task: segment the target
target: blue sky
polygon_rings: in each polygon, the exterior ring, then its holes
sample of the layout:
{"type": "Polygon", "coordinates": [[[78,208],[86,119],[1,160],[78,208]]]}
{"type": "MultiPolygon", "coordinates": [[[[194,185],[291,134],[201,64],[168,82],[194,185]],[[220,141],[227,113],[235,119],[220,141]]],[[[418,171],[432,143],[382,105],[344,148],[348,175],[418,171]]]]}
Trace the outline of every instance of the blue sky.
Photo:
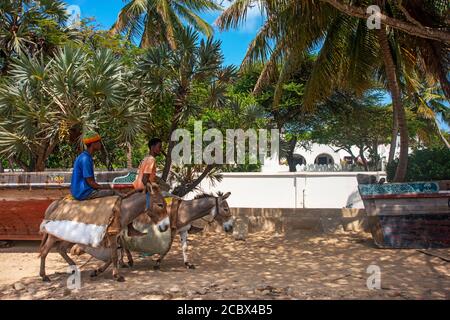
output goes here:
{"type": "MultiPolygon", "coordinates": [[[[241,26],[236,30],[232,30],[221,32],[215,28],[215,38],[222,40],[222,48],[225,58],[225,64],[232,64],[239,66],[247,50],[249,44],[256,34],[263,21],[262,17],[257,6],[249,10],[246,23],[241,26]]],[[[102,29],[109,29],[115,21],[120,10],[127,1],[119,0],[65,0],[70,5],[75,5],[79,7],[82,18],[94,17],[102,29]]],[[[221,12],[207,13],[200,15],[212,25],[221,12]]],[[[441,128],[446,131],[450,131],[448,126],[441,124],[441,128]]],[[[385,102],[390,103],[390,97],[386,96],[385,102]]]]}
{"type": "MultiPolygon", "coordinates": [[[[257,6],[249,11],[246,23],[237,30],[233,30],[221,32],[215,28],[215,38],[222,40],[222,48],[225,58],[225,63],[239,66],[245,54],[250,41],[253,39],[263,20],[259,12],[257,6]]],[[[121,0],[65,0],[70,5],[75,5],[79,6],[82,18],[90,17],[94,17],[102,29],[109,29],[115,21],[120,10],[124,5],[125,2],[121,0]]],[[[212,24],[221,12],[207,13],[201,15],[206,21],[212,24]]]]}

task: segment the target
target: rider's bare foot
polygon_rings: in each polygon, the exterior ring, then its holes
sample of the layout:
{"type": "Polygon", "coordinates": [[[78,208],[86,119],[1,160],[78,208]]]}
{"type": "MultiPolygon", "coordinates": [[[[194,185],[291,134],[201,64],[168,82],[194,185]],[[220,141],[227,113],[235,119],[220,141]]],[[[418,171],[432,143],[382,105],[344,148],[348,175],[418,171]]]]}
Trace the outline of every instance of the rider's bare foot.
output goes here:
{"type": "Polygon", "coordinates": [[[139,236],[143,236],[147,234],[143,233],[142,233],[135,229],[132,224],[129,224],[128,227],[128,236],[133,237],[139,236]]]}

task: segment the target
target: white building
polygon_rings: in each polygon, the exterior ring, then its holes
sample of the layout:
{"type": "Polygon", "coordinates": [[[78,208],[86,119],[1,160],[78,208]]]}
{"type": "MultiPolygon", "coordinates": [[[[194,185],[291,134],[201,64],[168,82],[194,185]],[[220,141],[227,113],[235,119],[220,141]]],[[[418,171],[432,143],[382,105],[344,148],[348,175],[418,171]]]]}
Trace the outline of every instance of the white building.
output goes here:
{"type": "MultiPolygon", "coordinates": [[[[296,160],[296,165],[297,171],[328,171],[326,167],[335,169],[330,171],[340,171],[338,169],[344,164],[351,164],[352,158],[348,152],[344,150],[337,151],[337,147],[314,143],[308,150],[298,145],[293,153],[296,160]]],[[[266,159],[262,168],[261,172],[289,172],[289,168],[285,159],[279,159],[279,156],[276,154],[266,159]]],[[[388,145],[380,145],[378,148],[378,153],[381,159],[382,166],[380,170],[385,171],[385,165],[388,159],[390,146],[388,145]]],[[[359,156],[359,149],[353,146],[352,151],[355,156],[359,156]]],[[[398,155],[399,146],[397,146],[396,155],[398,155]]],[[[365,152],[365,157],[368,158],[369,154],[365,152]]]]}

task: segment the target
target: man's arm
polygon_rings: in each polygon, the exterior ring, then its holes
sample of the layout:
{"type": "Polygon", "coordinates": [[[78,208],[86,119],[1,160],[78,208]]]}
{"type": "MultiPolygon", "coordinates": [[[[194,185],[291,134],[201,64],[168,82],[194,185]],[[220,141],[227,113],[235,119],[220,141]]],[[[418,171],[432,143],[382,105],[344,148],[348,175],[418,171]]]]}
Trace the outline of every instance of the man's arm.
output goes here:
{"type": "Polygon", "coordinates": [[[146,186],[148,181],[149,181],[150,177],[150,174],[146,173],[144,175],[143,173],[142,182],[144,186],[146,186]]]}
{"type": "Polygon", "coordinates": [[[93,177],[92,177],[85,178],[85,179],[88,185],[94,189],[98,190],[99,189],[111,189],[110,185],[101,185],[97,183],[93,177]]]}
{"type": "Polygon", "coordinates": [[[86,158],[83,159],[82,168],[82,173],[85,180],[88,185],[92,188],[96,190],[101,189],[111,189],[109,185],[101,185],[97,183],[96,183],[94,175],[94,170],[92,161],[90,161],[86,158]]]}

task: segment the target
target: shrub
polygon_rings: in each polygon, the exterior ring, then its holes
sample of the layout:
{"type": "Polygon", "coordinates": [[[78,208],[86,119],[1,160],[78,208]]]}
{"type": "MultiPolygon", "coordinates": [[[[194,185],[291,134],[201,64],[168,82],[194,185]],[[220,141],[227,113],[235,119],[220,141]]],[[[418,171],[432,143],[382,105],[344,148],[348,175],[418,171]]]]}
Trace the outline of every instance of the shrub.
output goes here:
{"type": "MultiPolygon", "coordinates": [[[[450,180],[450,150],[445,147],[440,148],[417,150],[408,156],[408,166],[406,178],[406,182],[415,181],[425,181],[446,180],[450,180]]],[[[398,163],[398,158],[396,160],[387,165],[387,176],[389,182],[393,180],[398,163]]]]}

